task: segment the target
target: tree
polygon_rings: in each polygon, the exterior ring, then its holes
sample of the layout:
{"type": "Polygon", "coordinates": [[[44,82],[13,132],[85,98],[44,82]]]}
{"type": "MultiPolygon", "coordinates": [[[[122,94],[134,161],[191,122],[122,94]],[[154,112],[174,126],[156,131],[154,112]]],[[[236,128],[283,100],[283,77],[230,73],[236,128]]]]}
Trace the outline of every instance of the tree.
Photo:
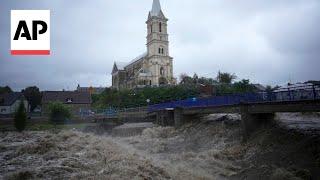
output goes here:
{"type": "Polygon", "coordinates": [[[190,77],[185,73],[181,73],[179,77],[180,83],[181,84],[184,80],[186,77],[190,77]]]}
{"type": "Polygon", "coordinates": [[[198,83],[199,78],[197,74],[195,72],[193,78],[193,83],[196,84],[198,83]]]}
{"type": "Polygon", "coordinates": [[[0,87],[0,94],[10,93],[13,92],[12,89],[8,86],[4,86],[6,87],[0,87]]]}
{"type": "Polygon", "coordinates": [[[194,79],[186,74],[187,73],[182,73],[180,76],[180,84],[189,85],[193,85],[194,83],[194,79]]]}
{"type": "Polygon", "coordinates": [[[55,124],[62,123],[63,123],[72,116],[69,107],[60,102],[53,102],[49,104],[49,118],[51,122],[55,124]]]}
{"type": "Polygon", "coordinates": [[[22,92],[30,104],[31,108],[30,110],[33,111],[37,106],[41,104],[41,100],[42,96],[40,91],[38,87],[34,86],[32,87],[27,87],[26,89],[22,90],[22,92]]]}
{"type": "Polygon", "coordinates": [[[25,106],[23,101],[22,100],[15,114],[14,119],[14,125],[16,129],[20,132],[21,132],[25,129],[26,125],[27,116],[25,106]]]}
{"type": "Polygon", "coordinates": [[[237,78],[238,77],[234,74],[227,73],[223,73],[219,71],[217,77],[218,78],[216,78],[219,83],[229,84],[233,83],[231,82],[237,78]]]}
{"type": "Polygon", "coordinates": [[[213,79],[211,78],[201,77],[198,79],[198,83],[205,85],[212,85],[217,82],[213,79]]]}
{"type": "Polygon", "coordinates": [[[249,79],[244,79],[238,82],[235,82],[233,85],[234,93],[241,93],[250,92],[254,92],[256,88],[255,89],[254,85],[251,84],[249,79]]]}

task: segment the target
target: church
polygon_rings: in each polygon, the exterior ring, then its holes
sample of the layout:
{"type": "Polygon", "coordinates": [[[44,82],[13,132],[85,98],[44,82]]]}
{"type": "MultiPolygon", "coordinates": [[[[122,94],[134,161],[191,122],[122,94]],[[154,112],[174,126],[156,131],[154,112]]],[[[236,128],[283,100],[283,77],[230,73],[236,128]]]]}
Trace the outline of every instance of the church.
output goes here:
{"type": "Polygon", "coordinates": [[[162,11],[161,6],[159,0],[153,0],[152,10],[149,12],[148,19],[146,22],[147,26],[147,51],[131,61],[127,63],[123,62],[115,62],[113,67],[112,74],[112,87],[119,90],[124,89],[130,89],[146,87],[146,86],[155,87],[163,85],[173,85],[176,83],[176,79],[173,76],[173,58],[169,54],[169,44],[167,28],[167,24],[168,20],[162,11]]]}

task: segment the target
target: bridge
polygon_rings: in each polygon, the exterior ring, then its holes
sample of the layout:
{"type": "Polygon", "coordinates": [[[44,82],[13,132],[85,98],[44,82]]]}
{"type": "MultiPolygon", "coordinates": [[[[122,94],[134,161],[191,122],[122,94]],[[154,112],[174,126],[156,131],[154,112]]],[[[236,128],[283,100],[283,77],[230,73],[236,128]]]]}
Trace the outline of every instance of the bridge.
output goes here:
{"type": "Polygon", "coordinates": [[[308,87],[291,89],[282,89],[272,92],[247,93],[213,97],[207,98],[192,98],[184,100],[152,105],[148,107],[149,117],[159,124],[165,126],[174,126],[178,127],[187,122],[198,118],[205,115],[217,113],[239,113],[241,117],[244,140],[253,132],[262,125],[273,121],[275,113],[280,112],[320,112],[320,88],[313,86],[308,87]]]}

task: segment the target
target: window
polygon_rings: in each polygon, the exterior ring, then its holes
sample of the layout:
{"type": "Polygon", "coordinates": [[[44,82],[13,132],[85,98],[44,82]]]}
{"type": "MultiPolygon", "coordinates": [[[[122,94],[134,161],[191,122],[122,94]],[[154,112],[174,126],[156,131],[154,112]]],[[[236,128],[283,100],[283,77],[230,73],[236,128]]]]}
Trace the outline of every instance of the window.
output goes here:
{"type": "Polygon", "coordinates": [[[153,32],[153,28],[151,23],[150,27],[151,33],[153,32]]]}
{"type": "Polygon", "coordinates": [[[72,103],[73,101],[73,99],[71,98],[67,98],[66,101],[68,103],[72,103]]]}
{"type": "Polygon", "coordinates": [[[159,32],[162,32],[162,23],[160,21],[159,26],[159,32]]]}
{"type": "Polygon", "coordinates": [[[150,87],[152,85],[152,81],[150,80],[149,84],[150,82],[150,87]]]}
{"type": "Polygon", "coordinates": [[[161,47],[158,49],[159,53],[160,54],[164,54],[164,48],[161,47]]]}
{"type": "Polygon", "coordinates": [[[162,66],[160,69],[160,75],[163,76],[164,74],[164,68],[162,66]]]}

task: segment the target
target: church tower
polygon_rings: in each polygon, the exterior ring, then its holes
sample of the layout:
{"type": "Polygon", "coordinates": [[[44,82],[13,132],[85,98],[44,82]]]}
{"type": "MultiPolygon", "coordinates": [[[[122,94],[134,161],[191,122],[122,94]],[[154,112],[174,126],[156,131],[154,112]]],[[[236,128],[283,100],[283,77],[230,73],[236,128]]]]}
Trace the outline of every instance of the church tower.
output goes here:
{"type": "Polygon", "coordinates": [[[167,26],[168,19],[167,19],[162,11],[161,6],[159,0],[153,0],[152,10],[149,13],[147,23],[146,21],[148,31],[147,38],[147,53],[149,68],[153,75],[152,80],[152,85],[156,85],[156,86],[168,84],[175,84],[175,81],[173,77],[173,66],[172,62],[173,58],[169,54],[169,44],[167,26]]]}

